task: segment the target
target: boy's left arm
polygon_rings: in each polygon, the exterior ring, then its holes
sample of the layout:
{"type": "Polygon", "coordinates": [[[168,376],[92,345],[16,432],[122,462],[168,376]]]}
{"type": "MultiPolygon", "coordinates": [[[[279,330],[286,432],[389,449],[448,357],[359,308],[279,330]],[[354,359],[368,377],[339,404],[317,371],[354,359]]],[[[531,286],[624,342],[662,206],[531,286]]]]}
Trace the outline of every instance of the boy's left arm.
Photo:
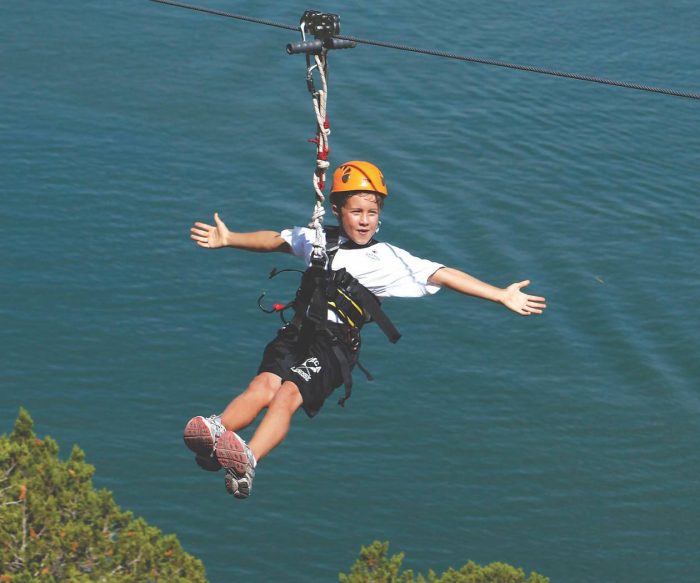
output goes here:
{"type": "Polygon", "coordinates": [[[521,315],[542,314],[546,306],[544,297],[534,296],[523,293],[521,289],[530,284],[529,280],[514,283],[505,288],[500,288],[493,286],[457,269],[444,267],[435,272],[429,279],[430,283],[451,289],[464,294],[500,303],[511,310],[521,315]]]}

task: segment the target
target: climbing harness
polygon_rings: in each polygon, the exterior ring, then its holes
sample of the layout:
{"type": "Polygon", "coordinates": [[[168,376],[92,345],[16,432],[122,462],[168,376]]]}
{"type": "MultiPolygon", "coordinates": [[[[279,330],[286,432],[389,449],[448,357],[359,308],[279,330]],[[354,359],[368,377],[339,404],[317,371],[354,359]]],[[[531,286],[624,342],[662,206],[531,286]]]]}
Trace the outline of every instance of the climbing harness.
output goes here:
{"type": "MultiPolygon", "coordinates": [[[[261,303],[264,293],[258,299],[259,308],[267,313],[279,312],[285,327],[292,326],[298,331],[300,352],[304,351],[315,337],[325,335],[338,362],[345,388],[345,395],[338,401],[341,406],[350,397],[352,390],[352,368],[356,365],[366,376],[369,381],[374,380],[371,374],[358,360],[361,344],[360,331],[366,323],[375,322],[392,343],[397,343],[401,335],[384,311],[377,297],[344,269],[332,270],[332,262],[339,249],[357,249],[371,247],[379,242],[374,238],[364,245],[358,245],[350,240],[340,243],[340,230],[338,226],[326,226],[323,230],[325,237],[324,255],[327,259],[326,265],[312,264],[302,274],[301,283],[293,300],[285,304],[276,303],[270,308],[264,308],[261,303]],[[291,308],[295,311],[291,322],[284,317],[284,312],[291,308]],[[335,314],[340,323],[331,322],[328,317],[329,311],[335,314]],[[350,359],[343,346],[350,352],[350,359]]],[[[273,269],[268,278],[276,277],[279,273],[301,270],[289,269],[279,270],[273,269]]]]}
{"type": "Polygon", "coordinates": [[[367,248],[379,243],[375,238],[364,245],[358,245],[349,240],[340,245],[340,229],[336,226],[326,226],[324,230],[326,240],[325,251],[328,260],[326,266],[316,266],[312,264],[303,274],[302,281],[293,304],[295,315],[291,323],[301,328],[307,321],[311,321],[317,329],[322,329],[327,321],[329,309],[336,314],[343,324],[358,332],[366,322],[375,321],[392,343],[396,343],[401,335],[383,311],[380,303],[376,296],[343,268],[334,271],[331,266],[338,249],[352,249],[367,248]]]}
{"type": "MultiPolygon", "coordinates": [[[[323,323],[329,309],[336,314],[343,323],[359,331],[366,322],[375,321],[392,343],[396,343],[401,336],[381,309],[380,302],[373,293],[363,286],[343,268],[335,271],[330,268],[334,256],[340,247],[339,242],[339,226],[327,226],[322,230],[326,235],[325,255],[328,259],[327,267],[319,266],[313,270],[285,269],[279,270],[275,268],[269,273],[268,280],[284,272],[296,272],[302,274],[302,283],[294,299],[286,304],[274,303],[268,309],[261,304],[267,292],[262,292],[257,301],[259,309],[268,314],[279,313],[283,323],[301,325],[301,314],[305,314],[316,323],[323,323]],[[285,318],[284,312],[291,308],[296,312],[295,319],[291,322],[285,318]],[[313,297],[316,290],[317,296],[313,297]]],[[[348,240],[341,246],[345,249],[366,248],[379,242],[373,238],[367,245],[359,246],[348,240]]]]}
{"type": "Polygon", "coordinates": [[[374,238],[365,245],[358,245],[349,240],[340,245],[340,229],[336,226],[326,226],[323,231],[326,240],[324,252],[328,262],[324,265],[312,263],[304,273],[295,298],[288,307],[294,307],[295,315],[289,324],[299,330],[300,346],[308,346],[313,338],[319,335],[326,335],[338,362],[345,387],[345,395],[338,401],[341,406],[350,397],[352,389],[352,369],[355,364],[372,381],[372,376],[359,362],[358,356],[361,345],[360,331],[367,322],[375,321],[391,343],[396,343],[402,336],[383,310],[377,297],[343,268],[332,270],[332,262],[339,249],[367,248],[378,243],[374,238]],[[329,321],[328,316],[329,310],[335,314],[343,325],[339,326],[329,321]],[[346,347],[351,355],[350,359],[342,346],[346,347]]]}
{"type": "Polygon", "coordinates": [[[333,259],[340,248],[367,248],[379,242],[373,239],[365,245],[359,246],[350,241],[340,244],[340,228],[330,226],[325,228],[326,240],[325,250],[328,260],[325,268],[312,264],[305,273],[295,301],[295,317],[291,323],[300,329],[302,338],[310,338],[316,334],[327,334],[341,371],[345,392],[337,403],[342,406],[351,395],[353,383],[352,378],[352,367],[356,364],[369,380],[374,380],[371,374],[358,360],[361,344],[360,329],[369,321],[375,321],[390,341],[396,343],[401,335],[381,308],[379,300],[365,287],[343,268],[334,272],[332,268],[333,259]],[[339,329],[344,336],[338,338],[329,327],[328,314],[329,309],[337,315],[344,325],[339,329]],[[347,346],[353,356],[349,359],[341,344],[347,346]]]}

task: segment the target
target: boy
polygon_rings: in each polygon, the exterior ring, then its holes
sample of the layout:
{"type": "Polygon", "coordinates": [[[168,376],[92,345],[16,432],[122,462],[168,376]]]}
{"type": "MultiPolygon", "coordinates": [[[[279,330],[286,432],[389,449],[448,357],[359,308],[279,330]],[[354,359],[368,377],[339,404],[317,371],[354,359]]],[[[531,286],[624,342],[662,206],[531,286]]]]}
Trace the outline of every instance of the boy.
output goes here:
{"type": "Polygon", "coordinates": [[[347,399],[351,382],[350,372],[357,362],[360,344],[359,328],[372,317],[394,343],[400,335],[382,312],[376,297],[417,297],[435,293],[442,287],[500,303],[520,315],[541,314],[546,307],[544,298],[525,294],[521,291],[530,281],[515,283],[504,289],[494,287],[458,270],[415,257],[403,250],[374,239],[384,201],[388,193],[383,175],[377,167],[365,161],[350,161],[340,166],[334,174],[330,198],[333,212],[339,220],[339,230],[327,227],[323,261],[312,261],[316,232],[308,228],[242,233],[232,233],[215,213],[215,225],[196,222],[191,230],[191,238],[202,248],[230,247],[261,252],[283,252],[302,257],[310,267],[304,275],[295,302],[295,317],[266,348],[257,374],[244,392],[232,400],[220,416],[193,417],[186,426],[183,438],[202,468],[215,471],[224,467],[226,489],[237,498],[247,498],[250,493],[257,463],[285,438],[295,411],[301,406],[309,416],[315,415],[335,388],[345,383],[347,399]],[[249,443],[245,443],[236,432],[252,423],[263,408],[267,411],[249,443]]]}

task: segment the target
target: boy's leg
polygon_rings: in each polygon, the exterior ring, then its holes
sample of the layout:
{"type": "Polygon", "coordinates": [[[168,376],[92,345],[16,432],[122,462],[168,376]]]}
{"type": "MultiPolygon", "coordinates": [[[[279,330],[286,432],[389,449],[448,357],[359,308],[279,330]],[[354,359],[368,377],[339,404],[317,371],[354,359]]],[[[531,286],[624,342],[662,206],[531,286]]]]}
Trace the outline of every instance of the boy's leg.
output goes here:
{"type": "Polygon", "coordinates": [[[187,447],[197,454],[195,459],[200,467],[209,471],[216,471],[222,467],[213,454],[219,439],[226,429],[237,430],[244,428],[252,422],[262,409],[267,408],[281,386],[281,378],[275,374],[264,372],[259,374],[252,380],[247,389],[230,403],[221,416],[214,415],[208,418],[197,416],[191,419],[186,425],[183,436],[187,447]]]}
{"type": "MultiPolygon", "coordinates": [[[[289,430],[292,417],[303,402],[302,396],[296,384],[290,381],[285,381],[280,388],[270,403],[266,413],[247,446],[257,461],[266,456],[271,450],[282,442],[289,430]]],[[[216,450],[216,457],[224,468],[234,467],[234,463],[246,463],[243,457],[244,447],[234,431],[226,431],[219,440],[216,450]]]]}
{"type": "Polygon", "coordinates": [[[222,434],[218,442],[215,454],[220,465],[226,469],[226,476],[225,480],[227,491],[239,498],[245,498],[249,496],[255,474],[255,467],[258,460],[264,457],[285,438],[289,430],[292,417],[303,401],[301,394],[295,383],[286,380],[282,385],[270,403],[267,412],[248,445],[233,431],[227,431],[222,434]]]}
{"type": "Polygon", "coordinates": [[[245,391],[232,400],[221,415],[221,420],[226,429],[233,431],[237,431],[246,427],[251,423],[263,409],[269,407],[282,385],[281,378],[277,375],[266,371],[257,375],[251,382],[245,391]]]}
{"type": "Polygon", "coordinates": [[[302,396],[296,384],[291,381],[285,381],[271,403],[262,421],[250,441],[250,447],[257,460],[262,459],[285,438],[289,430],[292,417],[302,404],[302,396]]]}

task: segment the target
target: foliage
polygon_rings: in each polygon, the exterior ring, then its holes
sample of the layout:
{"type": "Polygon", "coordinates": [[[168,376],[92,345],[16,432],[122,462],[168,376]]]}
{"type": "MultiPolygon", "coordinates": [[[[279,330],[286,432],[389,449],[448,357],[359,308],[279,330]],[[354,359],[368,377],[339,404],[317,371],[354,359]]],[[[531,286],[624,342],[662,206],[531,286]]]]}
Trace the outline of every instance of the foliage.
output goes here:
{"type": "Polygon", "coordinates": [[[202,562],[184,552],[175,535],[165,535],[141,519],[119,509],[108,490],[95,490],[92,485],[94,467],[84,462],[84,452],[75,445],[68,460],[64,462],[58,458],[58,444],[50,437],[39,439],[33,431],[33,421],[26,410],[21,409],[12,434],[0,436],[0,583],[22,583],[32,581],[69,581],[78,583],[92,581],[125,582],[206,582],[202,562]]]}
{"type": "Polygon", "coordinates": [[[549,583],[549,579],[543,576],[533,572],[527,578],[522,570],[500,562],[490,564],[483,567],[470,561],[459,570],[450,568],[439,577],[431,570],[426,577],[420,574],[416,578],[411,570],[399,572],[405,554],[401,553],[388,558],[389,543],[376,541],[369,546],[361,548],[360,556],[352,567],[349,574],[339,574],[340,583],[549,583]]]}

